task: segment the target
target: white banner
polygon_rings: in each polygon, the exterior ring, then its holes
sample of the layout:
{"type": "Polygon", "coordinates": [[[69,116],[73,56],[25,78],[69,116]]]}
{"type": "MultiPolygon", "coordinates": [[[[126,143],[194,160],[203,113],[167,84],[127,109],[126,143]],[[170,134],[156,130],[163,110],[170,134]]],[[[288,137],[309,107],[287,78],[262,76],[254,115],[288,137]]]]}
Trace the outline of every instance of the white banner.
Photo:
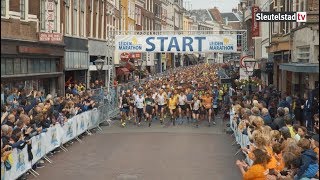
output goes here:
{"type": "Polygon", "coordinates": [[[36,136],[32,138],[31,137],[32,147],[32,152],[33,156],[32,165],[36,163],[39,160],[46,154],[45,147],[45,142],[43,137],[46,137],[46,134],[44,133],[41,134],[36,136]]]}
{"type": "Polygon", "coordinates": [[[50,152],[61,145],[61,141],[63,134],[63,132],[61,128],[60,124],[56,124],[56,125],[51,127],[47,129],[47,133],[46,131],[44,138],[43,136],[42,143],[46,144],[45,145],[45,149],[46,153],[48,153],[50,152]]]}
{"type": "Polygon", "coordinates": [[[85,113],[82,113],[79,115],[75,117],[76,125],[77,123],[77,128],[76,135],[78,136],[87,130],[88,124],[89,126],[88,121],[89,123],[88,118],[89,118],[88,115],[89,115],[88,112],[83,112],[85,113]]]}
{"type": "Polygon", "coordinates": [[[91,114],[90,115],[91,119],[90,117],[90,122],[88,128],[89,129],[91,129],[97,126],[95,125],[98,123],[100,115],[100,110],[99,112],[96,108],[91,111],[90,112],[91,114]]]}
{"type": "Polygon", "coordinates": [[[76,116],[72,118],[67,121],[62,128],[64,133],[62,138],[62,142],[63,144],[71,140],[77,136],[77,124],[76,120],[78,116],[76,116]]]}
{"type": "Polygon", "coordinates": [[[157,36],[139,35],[119,35],[115,37],[116,41],[116,51],[119,52],[237,52],[237,34],[218,34],[216,35],[196,35],[192,36],[178,35],[161,35],[157,36]]]}
{"type": "Polygon", "coordinates": [[[31,168],[31,164],[28,160],[27,145],[21,150],[17,149],[13,149],[12,155],[13,161],[14,162],[11,166],[11,171],[10,169],[11,174],[8,176],[8,174],[6,174],[7,177],[9,177],[13,179],[17,179],[19,176],[27,171],[31,168]]]}

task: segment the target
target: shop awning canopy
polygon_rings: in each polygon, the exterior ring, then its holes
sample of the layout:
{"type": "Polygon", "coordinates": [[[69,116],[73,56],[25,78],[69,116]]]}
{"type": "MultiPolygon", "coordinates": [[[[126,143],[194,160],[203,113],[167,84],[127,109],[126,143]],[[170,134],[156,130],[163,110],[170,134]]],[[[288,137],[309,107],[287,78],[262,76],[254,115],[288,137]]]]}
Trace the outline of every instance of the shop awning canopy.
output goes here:
{"type": "Polygon", "coordinates": [[[117,75],[127,75],[131,72],[126,68],[118,68],[117,71],[117,75]]]}
{"type": "Polygon", "coordinates": [[[125,66],[125,68],[129,70],[130,71],[134,71],[136,68],[136,66],[132,63],[128,61],[125,66]]]}
{"type": "Polygon", "coordinates": [[[282,63],[279,68],[282,70],[293,72],[310,73],[319,73],[319,64],[313,63],[282,63]]]}

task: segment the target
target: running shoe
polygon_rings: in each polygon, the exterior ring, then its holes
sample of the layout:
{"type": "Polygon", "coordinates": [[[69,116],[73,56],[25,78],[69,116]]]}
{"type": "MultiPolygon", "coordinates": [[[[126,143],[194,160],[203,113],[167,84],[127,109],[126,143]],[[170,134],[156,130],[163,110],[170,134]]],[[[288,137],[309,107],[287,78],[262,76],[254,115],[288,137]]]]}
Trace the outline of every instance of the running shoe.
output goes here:
{"type": "Polygon", "coordinates": [[[216,122],[215,121],[211,122],[214,124],[212,125],[216,125],[216,122]]]}

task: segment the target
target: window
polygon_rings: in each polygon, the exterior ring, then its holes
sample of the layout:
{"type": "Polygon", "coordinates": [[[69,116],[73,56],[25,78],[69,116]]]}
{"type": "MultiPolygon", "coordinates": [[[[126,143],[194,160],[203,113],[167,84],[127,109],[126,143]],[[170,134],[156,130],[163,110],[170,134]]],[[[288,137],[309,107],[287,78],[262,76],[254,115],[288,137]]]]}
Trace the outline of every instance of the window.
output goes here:
{"type": "Polygon", "coordinates": [[[6,61],[4,57],[3,59],[1,56],[1,75],[4,75],[6,72],[6,67],[5,69],[6,65],[6,61]]]}
{"type": "Polygon", "coordinates": [[[84,27],[85,14],[84,16],[85,12],[85,1],[83,0],[81,0],[80,9],[80,15],[79,19],[80,27],[79,32],[80,36],[84,36],[84,31],[85,25],[84,27]]]}
{"type": "Polygon", "coordinates": [[[78,0],[73,0],[73,35],[77,35],[77,23],[78,9],[78,0]]]}
{"type": "Polygon", "coordinates": [[[45,72],[48,73],[51,71],[51,59],[46,59],[45,62],[45,72]]]}
{"type": "Polygon", "coordinates": [[[70,34],[70,15],[69,17],[70,11],[70,0],[66,0],[65,9],[65,30],[66,34],[70,34]]]}
{"type": "Polygon", "coordinates": [[[40,63],[39,67],[40,65],[40,73],[42,73],[46,72],[46,63],[45,65],[46,61],[47,60],[41,59],[39,63],[40,63]]]}
{"type": "Polygon", "coordinates": [[[25,0],[20,0],[20,7],[21,19],[24,20],[26,19],[25,4],[25,0]]]}
{"type": "Polygon", "coordinates": [[[309,62],[310,51],[310,47],[298,47],[300,48],[296,48],[298,49],[297,58],[299,62],[301,62],[305,63],[309,62]]]}
{"type": "Polygon", "coordinates": [[[51,62],[50,70],[51,68],[51,72],[56,72],[57,68],[56,67],[56,63],[55,59],[51,59],[50,64],[51,62]]]}
{"type": "Polygon", "coordinates": [[[33,60],[32,59],[28,59],[28,73],[33,73],[33,60]]]}
{"type": "Polygon", "coordinates": [[[6,71],[5,69],[6,75],[12,75],[13,73],[13,59],[11,58],[6,58],[6,65],[5,63],[6,71]]]}
{"type": "Polygon", "coordinates": [[[21,74],[21,62],[19,58],[15,58],[14,61],[14,74],[21,74]]]}
{"type": "Polygon", "coordinates": [[[39,59],[33,59],[33,73],[39,73],[40,72],[40,68],[39,59]]]}
{"type": "Polygon", "coordinates": [[[1,16],[6,16],[6,0],[1,0],[1,16]]]}
{"type": "Polygon", "coordinates": [[[55,1],[54,6],[54,32],[57,32],[58,28],[58,1],[55,1]]]}
{"type": "Polygon", "coordinates": [[[28,73],[28,63],[27,59],[21,59],[21,74],[25,74],[28,73]]]}
{"type": "Polygon", "coordinates": [[[45,5],[46,1],[45,0],[41,0],[40,5],[40,28],[41,30],[45,30],[45,21],[46,23],[45,16],[45,5]]]}

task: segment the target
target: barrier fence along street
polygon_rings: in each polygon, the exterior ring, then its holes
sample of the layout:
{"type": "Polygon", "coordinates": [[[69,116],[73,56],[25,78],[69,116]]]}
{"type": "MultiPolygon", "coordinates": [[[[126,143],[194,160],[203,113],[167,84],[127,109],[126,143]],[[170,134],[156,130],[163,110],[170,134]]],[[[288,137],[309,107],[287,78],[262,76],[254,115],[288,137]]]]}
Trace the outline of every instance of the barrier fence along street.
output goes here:
{"type": "Polygon", "coordinates": [[[61,148],[64,151],[68,151],[63,145],[71,140],[77,139],[80,143],[82,141],[77,137],[87,131],[90,135],[90,130],[96,128],[101,129],[99,125],[104,122],[108,122],[110,125],[110,118],[116,117],[119,113],[118,102],[119,87],[110,87],[109,92],[107,88],[100,88],[91,90],[92,98],[96,103],[98,107],[92,110],[84,112],[75,116],[71,118],[62,126],[59,124],[54,125],[47,129],[47,131],[40,134],[31,138],[31,141],[33,158],[30,162],[28,159],[28,146],[26,145],[22,150],[15,148],[11,154],[9,159],[12,159],[11,169],[7,171],[4,163],[1,163],[1,180],[9,180],[16,179],[28,171],[35,176],[39,174],[31,168],[36,163],[41,159],[44,159],[51,163],[51,161],[46,155],[52,151],[57,148],[61,148]]]}

